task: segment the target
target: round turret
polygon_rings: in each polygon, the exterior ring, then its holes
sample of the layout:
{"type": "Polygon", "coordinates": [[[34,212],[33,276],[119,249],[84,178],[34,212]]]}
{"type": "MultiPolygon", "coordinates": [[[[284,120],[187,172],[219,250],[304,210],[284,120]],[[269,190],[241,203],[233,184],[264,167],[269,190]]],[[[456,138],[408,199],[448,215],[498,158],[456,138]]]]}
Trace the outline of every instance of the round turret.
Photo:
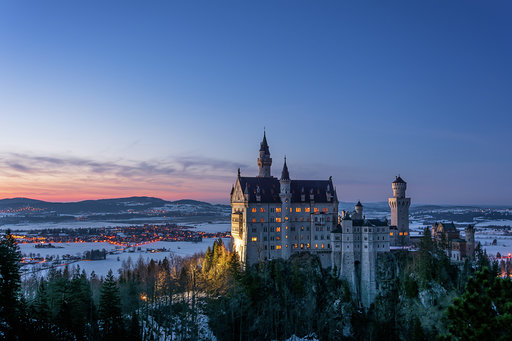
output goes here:
{"type": "Polygon", "coordinates": [[[396,198],[405,198],[405,194],[407,186],[407,183],[399,176],[397,176],[393,182],[392,185],[393,192],[393,196],[396,198]]]}

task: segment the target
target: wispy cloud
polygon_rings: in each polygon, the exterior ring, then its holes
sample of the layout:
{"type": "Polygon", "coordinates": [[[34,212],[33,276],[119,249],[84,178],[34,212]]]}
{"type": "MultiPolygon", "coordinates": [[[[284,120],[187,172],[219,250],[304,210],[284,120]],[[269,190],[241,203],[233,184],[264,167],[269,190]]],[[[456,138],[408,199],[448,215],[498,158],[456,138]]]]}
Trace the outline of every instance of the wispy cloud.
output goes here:
{"type": "Polygon", "coordinates": [[[143,192],[149,195],[158,195],[170,198],[180,196],[201,199],[201,194],[215,199],[216,195],[220,201],[224,192],[234,180],[237,168],[243,168],[247,165],[230,161],[198,156],[144,160],[128,160],[124,159],[110,160],[103,160],[65,155],[36,155],[28,153],[2,153],[0,157],[0,178],[5,185],[4,189],[5,195],[32,196],[28,191],[32,188],[37,189],[37,193],[57,193],[61,197],[66,195],[66,191],[75,196],[79,195],[79,191],[87,191],[92,197],[96,191],[98,196],[132,195],[143,192]]]}

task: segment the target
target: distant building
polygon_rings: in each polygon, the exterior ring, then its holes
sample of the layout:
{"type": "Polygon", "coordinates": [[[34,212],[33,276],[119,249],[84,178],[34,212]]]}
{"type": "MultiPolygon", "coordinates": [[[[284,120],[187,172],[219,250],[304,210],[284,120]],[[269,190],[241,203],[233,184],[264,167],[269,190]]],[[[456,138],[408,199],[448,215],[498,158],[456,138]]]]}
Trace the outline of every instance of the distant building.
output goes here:
{"type": "MultiPolygon", "coordinates": [[[[258,161],[259,173],[257,177],[246,177],[241,175],[239,169],[237,178],[231,192],[231,205],[232,209],[231,230],[233,250],[238,253],[242,262],[247,265],[271,259],[281,258],[288,259],[292,254],[306,252],[317,255],[324,267],[333,267],[339,275],[347,280],[352,290],[367,308],[377,296],[376,269],[376,260],[379,253],[389,252],[390,244],[390,235],[388,221],[366,220],[363,214],[363,206],[359,201],[352,213],[344,212],[341,218],[338,214],[338,196],[331,177],[327,180],[299,180],[291,179],[285,157],[280,179],[271,176],[272,161],[265,133],[260,148],[258,161]]],[[[408,233],[408,217],[406,217],[406,227],[408,233]]],[[[406,213],[400,212],[400,218],[406,213]]]]}
{"type": "Polygon", "coordinates": [[[435,223],[432,227],[432,237],[440,246],[444,248],[451,260],[456,261],[462,261],[466,259],[474,259],[475,245],[475,237],[474,239],[475,229],[473,225],[469,225],[465,229],[465,237],[463,240],[460,236],[460,232],[456,228],[453,222],[451,223],[444,223],[435,223]]]}

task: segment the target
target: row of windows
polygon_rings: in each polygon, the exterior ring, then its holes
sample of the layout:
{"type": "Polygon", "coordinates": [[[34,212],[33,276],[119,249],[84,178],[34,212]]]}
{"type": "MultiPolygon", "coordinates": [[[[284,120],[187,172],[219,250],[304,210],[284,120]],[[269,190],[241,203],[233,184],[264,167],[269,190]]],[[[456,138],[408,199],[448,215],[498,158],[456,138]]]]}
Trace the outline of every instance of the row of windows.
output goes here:
{"type": "MultiPolygon", "coordinates": [[[[273,212],[280,213],[282,210],[282,208],[272,208],[270,209],[271,213],[275,213],[273,212]]],[[[306,207],[303,211],[307,213],[311,212],[311,208],[310,207],[306,207]]],[[[258,208],[255,207],[251,209],[252,213],[256,213],[258,212],[258,208]]],[[[295,207],[295,212],[299,213],[302,212],[302,208],[298,207],[296,209],[295,207]]],[[[259,210],[259,212],[265,212],[265,208],[264,207],[260,207],[259,210]]],[[[319,208],[314,208],[314,213],[318,213],[319,212],[319,208]]],[[[323,208],[322,211],[326,213],[328,212],[328,208],[323,208]]],[[[294,212],[293,211],[293,208],[290,208],[290,213],[294,212]]]]}
{"type": "MultiPolygon", "coordinates": [[[[282,222],[282,218],[281,217],[277,217],[273,219],[276,222],[282,222]]],[[[257,220],[256,218],[252,218],[252,222],[256,224],[257,220]]],[[[265,222],[264,218],[260,218],[260,222],[262,223],[265,222]]],[[[327,217],[326,221],[329,222],[331,221],[330,217],[327,217]]],[[[302,216],[300,219],[301,222],[304,222],[304,218],[302,216]]],[[[295,221],[296,222],[298,222],[299,220],[296,216],[295,221]]],[[[309,222],[310,221],[309,217],[305,220],[309,222]]],[[[316,222],[319,222],[320,220],[315,219],[316,222]]],[[[288,218],[286,215],[285,220],[288,220],[288,218]]],[[[348,230],[347,231],[348,233],[348,230]]]]}
{"type": "MultiPolygon", "coordinates": [[[[386,246],[386,244],[377,244],[377,248],[385,248],[386,246]]],[[[356,244],[355,247],[357,248],[361,248],[359,247],[361,246],[356,244]]],[[[364,248],[368,248],[368,245],[364,245],[364,248]]],[[[349,247],[351,246],[347,245],[347,249],[351,248],[349,247]]]]}
{"type": "MultiPolygon", "coordinates": [[[[407,236],[408,234],[408,232],[399,232],[399,236],[407,236]]],[[[394,234],[394,232],[390,232],[390,236],[393,236],[394,234]]]]}
{"type": "MultiPolygon", "coordinates": [[[[308,249],[312,247],[309,243],[306,244],[302,243],[300,244],[291,244],[291,247],[295,249],[299,249],[297,248],[303,249],[305,248],[308,249]]],[[[279,245],[275,245],[277,246],[271,245],[270,248],[272,250],[281,250],[283,246],[279,245]]],[[[314,247],[316,249],[320,248],[322,249],[326,247],[325,244],[321,243],[323,244],[315,244],[314,247]]],[[[330,244],[327,244],[327,248],[331,249],[330,248],[330,244]]],[[[267,250],[267,245],[266,246],[265,244],[264,249],[267,250]]],[[[288,247],[288,245],[285,246],[288,247]]]]}

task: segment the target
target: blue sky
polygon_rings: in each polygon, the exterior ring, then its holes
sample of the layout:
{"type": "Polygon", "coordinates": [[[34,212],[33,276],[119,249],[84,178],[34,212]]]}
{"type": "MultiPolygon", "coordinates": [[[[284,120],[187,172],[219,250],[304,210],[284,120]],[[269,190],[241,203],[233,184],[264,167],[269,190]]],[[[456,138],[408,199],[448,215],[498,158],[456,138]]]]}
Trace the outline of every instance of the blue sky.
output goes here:
{"type": "Polygon", "coordinates": [[[247,175],[257,174],[256,158],[264,126],[266,130],[274,163],[273,174],[278,176],[286,153],[292,178],[326,178],[332,174],[341,200],[384,201],[391,192],[390,183],[399,172],[409,182],[409,193],[415,203],[490,204],[512,204],[511,110],[512,106],[512,3],[508,1],[462,1],[253,1],[86,1],[3,1],[0,5],[0,116],[3,128],[0,138],[0,197],[24,196],[60,201],[134,195],[154,195],[169,199],[190,198],[226,203],[238,167],[247,175]]]}

